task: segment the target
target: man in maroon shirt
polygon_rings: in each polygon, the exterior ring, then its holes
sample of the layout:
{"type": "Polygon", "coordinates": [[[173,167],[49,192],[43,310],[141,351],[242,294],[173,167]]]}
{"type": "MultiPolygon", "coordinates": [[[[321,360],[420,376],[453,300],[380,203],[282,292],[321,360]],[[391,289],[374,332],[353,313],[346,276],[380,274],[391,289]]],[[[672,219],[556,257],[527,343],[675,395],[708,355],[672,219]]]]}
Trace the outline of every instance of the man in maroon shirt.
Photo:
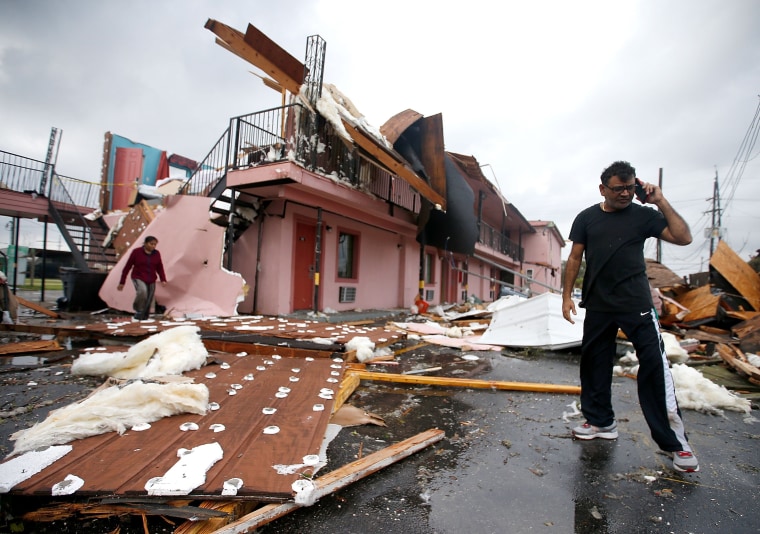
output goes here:
{"type": "Polygon", "coordinates": [[[155,291],[155,281],[160,278],[162,285],[166,286],[166,278],[160,253],[156,248],[158,242],[155,236],[146,236],[142,247],[133,249],[122,272],[117,290],[122,291],[128,274],[132,270],[131,278],[135,288],[136,294],[133,306],[135,313],[134,320],[144,320],[148,318],[155,291]]]}

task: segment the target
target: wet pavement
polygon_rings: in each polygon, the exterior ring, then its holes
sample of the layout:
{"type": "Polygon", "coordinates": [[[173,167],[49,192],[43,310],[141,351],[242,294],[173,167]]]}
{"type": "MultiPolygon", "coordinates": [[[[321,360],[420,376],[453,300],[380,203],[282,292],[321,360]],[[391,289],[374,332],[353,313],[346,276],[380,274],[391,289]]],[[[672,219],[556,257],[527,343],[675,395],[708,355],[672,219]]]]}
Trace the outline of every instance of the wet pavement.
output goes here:
{"type": "MultiPolygon", "coordinates": [[[[620,433],[618,440],[573,441],[569,430],[581,420],[577,417],[562,420],[577,396],[482,390],[457,391],[440,388],[405,388],[364,383],[349,402],[384,417],[388,427],[360,427],[343,430],[329,451],[357,451],[361,443],[365,454],[432,426],[446,430],[446,440],[285,518],[260,529],[262,533],[296,532],[472,533],[531,532],[574,533],[661,533],[760,532],[760,514],[754,500],[760,481],[760,423],[742,414],[727,412],[723,418],[689,411],[684,413],[690,440],[700,460],[701,471],[690,475],[674,471],[669,457],[657,450],[638,407],[635,381],[616,377],[613,392],[620,433]]],[[[577,385],[578,355],[570,352],[518,353],[478,352],[479,362],[456,363],[456,356],[439,356],[437,364],[449,368],[446,359],[451,358],[462,377],[468,366],[478,367],[473,378],[577,385]]],[[[429,354],[411,357],[429,365],[429,354]]],[[[350,455],[337,459],[336,465],[355,459],[350,455]]]]}
{"type": "MultiPolygon", "coordinates": [[[[263,534],[299,532],[320,533],[512,533],[535,532],[560,533],[760,533],[760,513],[754,501],[760,482],[760,424],[756,405],[750,416],[728,411],[723,417],[683,411],[687,432],[702,467],[699,473],[685,474],[674,471],[669,457],[657,450],[638,406],[635,380],[616,376],[613,383],[613,398],[620,434],[618,440],[573,441],[569,429],[582,422],[570,405],[579,399],[576,395],[414,386],[364,381],[347,402],[384,418],[387,427],[368,425],[344,428],[330,446],[325,473],[430,428],[441,428],[447,436],[440,442],[256,531],[263,534]]],[[[467,352],[431,345],[414,347],[419,341],[409,340],[392,347],[398,351],[398,366],[370,365],[367,369],[400,373],[430,367],[443,367],[429,376],[578,385],[578,352],[515,351],[467,352]],[[475,361],[463,360],[462,354],[478,355],[475,361]]],[[[99,381],[88,382],[68,376],[65,360],[15,372],[9,365],[28,366],[7,362],[2,369],[3,412],[28,403],[35,409],[0,423],[0,448],[8,453],[8,433],[42,418],[51,409],[87,394],[99,381]],[[27,385],[31,379],[39,385],[33,388],[27,385]]],[[[119,526],[122,533],[143,532],[141,519],[60,522],[24,532],[108,532],[119,526]]],[[[154,518],[150,520],[150,532],[173,532],[164,521],[154,518]]],[[[5,532],[11,522],[0,522],[0,532],[5,532]]],[[[10,501],[0,499],[7,515],[10,501]]]]}

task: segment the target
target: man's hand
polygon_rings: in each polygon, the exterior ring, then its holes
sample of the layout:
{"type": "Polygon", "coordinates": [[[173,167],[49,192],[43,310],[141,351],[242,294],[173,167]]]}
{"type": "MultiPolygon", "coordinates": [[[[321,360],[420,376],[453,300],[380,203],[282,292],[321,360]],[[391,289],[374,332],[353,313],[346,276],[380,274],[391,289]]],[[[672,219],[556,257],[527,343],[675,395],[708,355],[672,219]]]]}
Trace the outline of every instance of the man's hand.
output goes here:
{"type": "Polygon", "coordinates": [[[652,204],[656,204],[664,198],[661,188],[657,185],[639,180],[639,182],[643,188],[646,193],[646,203],[652,204]]]}
{"type": "Polygon", "coordinates": [[[562,308],[563,318],[572,324],[575,324],[575,322],[570,315],[577,315],[575,304],[572,298],[567,297],[563,297],[562,308]]]}

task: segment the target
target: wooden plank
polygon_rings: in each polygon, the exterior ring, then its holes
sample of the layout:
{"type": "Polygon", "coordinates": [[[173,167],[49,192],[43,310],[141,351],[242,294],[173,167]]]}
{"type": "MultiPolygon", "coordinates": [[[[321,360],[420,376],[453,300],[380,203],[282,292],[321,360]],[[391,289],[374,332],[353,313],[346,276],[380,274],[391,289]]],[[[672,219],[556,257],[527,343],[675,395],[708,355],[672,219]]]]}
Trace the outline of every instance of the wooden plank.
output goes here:
{"type": "Polygon", "coordinates": [[[33,352],[46,352],[63,350],[62,348],[56,340],[39,340],[35,341],[28,341],[4,344],[0,345],[0,355],[10,355],[23,354],[33,352]]]}
{"type": "Polygon", "coordinates": [[[40,305],[31,302],[17,295],[16,294],[16,299],[18,303],[26,307],[43,314],[55,318],[60,318],[59,314],[48,309],[40,305]]]}
{"type": "Polygon", "coordinates": [[[432,203],[440,205],[442,210],[446,210],[446,203],[445,198],[438,193],[403,162],[385,148],[375,139],[368,134],[357,128],[343,119],[341,119],[344,126],[355,143],[368,153],[377,159],[379,162],[406,182],[432,203]]]}
{"type": "Polygon", "coordinates": [[[738,372],[756,381],[760,379],[760,369],[751,364],[746,361],[746,356],[738,348],[724,344],[720,344],[716,346],[717,352],[724,361],[738,372]]]}
{"type": "Polygon", "coordinates": [[[760,330],[760,314],[747,319],[742,322],[735,325],[731,328],[732,333],[740,339],[747,336],[753,332],[760,330]]]}
{"type": "Polygon", "coordinates": [[[358,376],[354,374],[345,374],[341,383],[341,385],[335,399],[333,407],[333,413],[340,409],[348,398],[360,384],[360,380],[358,376]]]}
{"type": "Polygon", "coordinates": [[[756,311],[760,311],[760,275],[751,268],[749,264],[740,258],[724,241],[720,240],[717,247],[710,260],[710,266],[717,270],[728,282],[756,311]]]}
{"type": "Polygon", "coordinates": [[[252,355],[267,355],[278,354],[284,357],[296,357],[303,358],[307,357],[322,358],[331,358],[336,353],[329,351],[323,351],[298,348],[293,348],[280,345],[275,346],[271,345],[220,340],[218,339],[202,338],[202,341],[207,350],[212,351],[235,353],[245,352],[252,355]]]}
{"type": "Polygon", "coordinates": [[[373,372],[357,370],[347,370],[346,374],[356,374],[363,380],[381,381],[447,387],[462,387],[478,389],[487,389],[521,391],[530,391],[550,393],[562,393],[580,395],[580,386],[558,385],[537,383],[483,380],[442,377],[432,377],[386,373],[373,372]]]}
{"type": "Polygon", "coordinates": [[[227,518],[227,513],[207,507],[185,506],[175,506],[158,502],[136,502],[122,501],[106,503],[99,502],[91,503],[84,503],[68,502],[56,504],[28,512],[23,516],[24,520],[35,522],[47,522],[64,520],[80,514],[89,518],[104,518],[128,514],[133,515],[157,515],[175,517],[192,521],[209,520],[213,518],[227,518]]]}
{"type": "Polygon", "coordinates": [[[713,317],[717,314],[717,309],[720,297],[712,294],[710,286],[706,285],[684,294],[677,298],[677,302],[689,310],[689,312],[682,320],[682,322],[690,322],[713,317]]]}
{"type": "MultiPolygon", "coordinates": [[[[402,459],[407,457],[443,439],[444,431],[437,429],[430,429],[398,443],[376,452],[313,480],[315,486],[314,495],[315,501],[402,459]]],[[[251,532],[260,527],[301,507],[292,501],[278,505],[271,505],[265,506],[216,531],[215,534],[235,534],[251,532]]]]}
{"type": "Polygon", "coordinates": [[[244,40],[250,47],[277,67],[283,73],[300,87],[304,81],[305,65],[290,54],[253,25],[249,23],[245,33],[244,40]]]}
{"type": "Polygon", "coordinates": [[[270,58],[265,57],[246,42],[244,34],[218,21],[212,19],[208,19],[204,27],[215,34],[227,45],[226,48],[232,51],[241,58],[260,69],[293,94],[298,94],[303,80],[294,79],[287,73],[281,70],[281,66],[272,62],[270,58]]]}

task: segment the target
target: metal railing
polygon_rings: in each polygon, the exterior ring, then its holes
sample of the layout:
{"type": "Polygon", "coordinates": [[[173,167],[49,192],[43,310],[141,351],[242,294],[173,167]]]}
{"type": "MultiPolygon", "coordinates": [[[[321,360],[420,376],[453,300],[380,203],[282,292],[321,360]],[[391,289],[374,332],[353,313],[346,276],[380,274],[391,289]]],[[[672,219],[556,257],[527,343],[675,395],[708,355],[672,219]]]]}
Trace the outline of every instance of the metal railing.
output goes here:
{"type": "Polygon", "coordinates": [[[250,168],[285,160],[294,161],[308,170],[340,180],[390,203],[413,212],[420,212],[421,196],[406,182],[375,163],[356,149],[351,147],[336,133],[332,124],[300,104],[291,104],[286,106],[231,118],[229,126],[195,172],[181,188],[180,194],[200,195],[207,196],[224,180],[228,171],[250,168]]]}
{"type": "Polygon", "coordinates": [[[64,176],[54,173],[49,192],[50,200],[78,207],[85,207],[95,209],[100,206],[101,184],[64,176]]]}
{"type": "Polygon", "coordinates": [[[518,262],[522,262],[524,258],[524,249],[514,242],[509,239],[508,237],[486,223],[480,221],[480,228],[479,242],[488,247],[512,258],[518,262]]]}
{"type": "Polygon", "coordinates": [[[4,151],[0,151],[0,187],[17,192],[34,192],[41,195],[45,192],[40,190],[43,178],[46,170],[46,166],[45,162],[40,161],[28,158],[4,151]]]}
{"type": "Polygon", "coordinates": [[[99,207],[101,184],[58,175],[53,172],[55,178],[51,180],[48,186],[49,191],[42,191],[46,172],[49,170],[45,162],[21,156],[0,150],[0,187],[16,192],[29,193],[35,193],[42,196],[49,196],[50,200],[80,207],[95,208],[99,207]]]}

